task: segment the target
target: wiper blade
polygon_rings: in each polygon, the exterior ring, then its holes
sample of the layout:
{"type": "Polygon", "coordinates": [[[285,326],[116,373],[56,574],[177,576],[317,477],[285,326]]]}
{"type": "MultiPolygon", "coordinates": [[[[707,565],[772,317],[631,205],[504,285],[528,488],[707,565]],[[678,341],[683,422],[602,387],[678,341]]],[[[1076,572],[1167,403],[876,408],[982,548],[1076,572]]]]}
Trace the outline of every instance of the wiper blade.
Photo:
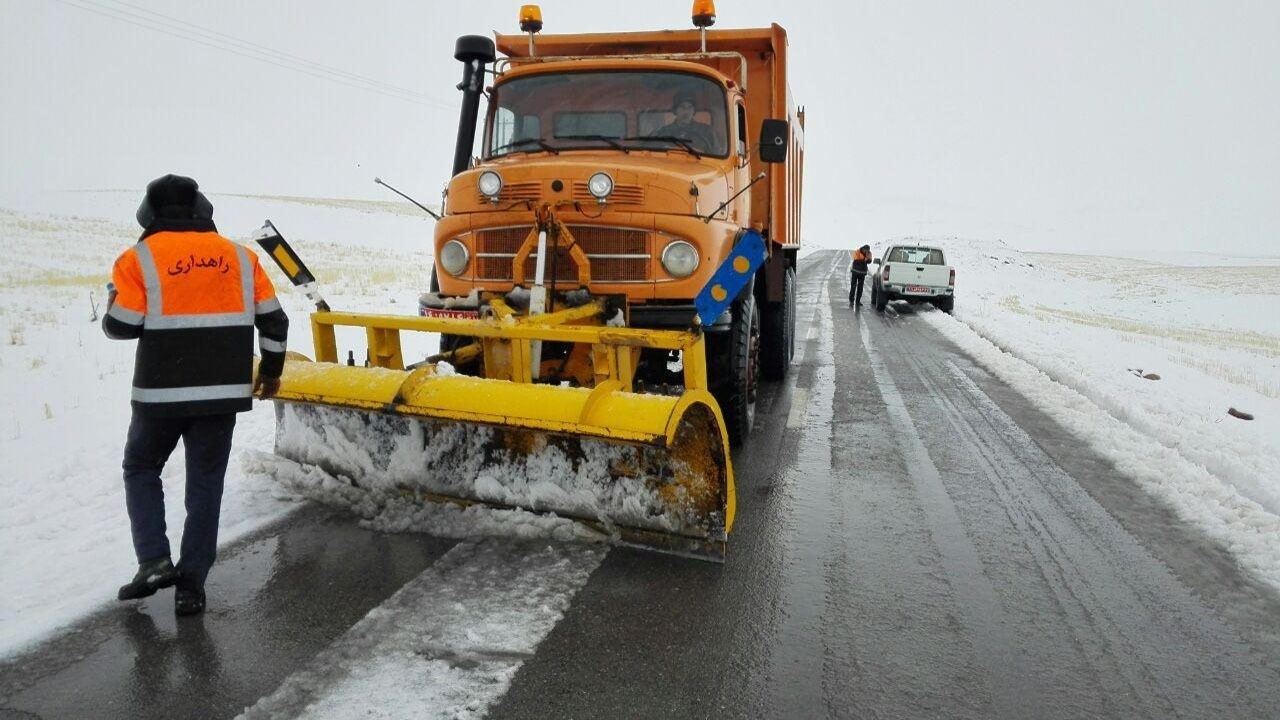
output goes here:
{"type": "Polygon", "coordinates": [[[494,153],[509,149],[521,147],[532,144],[537,144],[544,150],[558,155],[560,151],[541,138],[524,138],[515,140],[493,149],[489,152],[494,153]]]}
{"type": "Polygon", "coordinates": [[[619,142],[620,138],[596,134],[584,134],[582,135],[555,135],[553,139],[562,140],[595,140],[607,143],[617,149],[621,150],[625,153],[629,153],[630,149],[626,147],[619,142]]]}
{"type": "Polygon", "coordinates": [[[700,158],[704,155],[696,149],[687,139],[678,136],[670,135],[664,135],[660,136],[637,136],[622,138],[624,140],[655,141],[663,141],[676,143],[696,158],[700,158]]]}

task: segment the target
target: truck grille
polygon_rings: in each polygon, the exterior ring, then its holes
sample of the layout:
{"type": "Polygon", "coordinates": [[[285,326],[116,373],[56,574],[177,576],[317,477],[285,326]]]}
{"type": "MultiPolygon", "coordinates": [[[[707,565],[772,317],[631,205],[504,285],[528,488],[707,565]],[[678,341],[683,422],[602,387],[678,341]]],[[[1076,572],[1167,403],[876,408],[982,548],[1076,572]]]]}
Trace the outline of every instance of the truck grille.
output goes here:
{"type": "MultiPolygon", "coordinates": [[[[512,183],[504,186],[499,195],[499,203],[529,200],[539,200],[542,194],[542,184],[536,181],[512,183]]],[[[477,190],[477,196],[481,202],[490,202],[489,198],[477,190]]]]}
{"type": "MultiPolygon", "coordinates": [[[[539,180],[513,183],[504,186],[499,196],[499,203],[527,201],[528,200],[536,201],[542,198],[544,194],[543,184],[539,180]]],[[[615,185],[614,191],[608,199],[610,205],[642,205],[644,201],[644,188],[638,185],[615,185]]],[[[575,182],[573,186],[572,199],[577,202],[596,203],[596,199],[590,193],[585,182],[575,182]]],[[[477,197],[482,202],[490,202],[489,198],[477,191],[477,197]]]]}
{"type": "MultiPolygon", "coordinates": [[[[568,225],[569,229],[590,260],[592,280],[598,282],[642,282],[648,280],[651,233],[642,230],[581,225],[568,225]]],[[[481,230],[476,232],[476,279],[484,281],[512,281],[512,261],[530,231],[529,226],[481,230]]],[[[571,282],[577,279],[577,269],[571,257],[565,251],[555,262],[554,280],[571,282]]],[[[525,278],[533,280],[536,270],[536,257],[532,253],[525,262],[525,278]]],[[[546,276],[552,280],[550,257],[546,276]]]]}
{"type": "MultiPolygon", "coordinates": [[[[615,185],[614,191],[608,198],[608,204],[627,205],[640,205],[644,203],[644,191],[642,187],[637,185],[615,185]]],[[[586,182],[575,182],[573,186],[573,201],[596,203],[596,199],[589,191],[586,182]]]]}

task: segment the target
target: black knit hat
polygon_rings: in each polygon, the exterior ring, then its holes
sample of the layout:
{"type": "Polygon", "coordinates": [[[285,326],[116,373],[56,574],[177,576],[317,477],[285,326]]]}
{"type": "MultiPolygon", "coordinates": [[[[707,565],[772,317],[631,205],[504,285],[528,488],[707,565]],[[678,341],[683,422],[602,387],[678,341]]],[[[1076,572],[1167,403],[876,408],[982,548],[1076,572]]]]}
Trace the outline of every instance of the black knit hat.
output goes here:
{"type": "Polygon", "coordinates": [[[136,218],[141,227],[147,228],[158,218],[211,220],[213,211],[212,203],[199,191],[197,182],[190,177],[169,174],[151,181],[147,187],[145,196],[137,211],[136,218]]]}

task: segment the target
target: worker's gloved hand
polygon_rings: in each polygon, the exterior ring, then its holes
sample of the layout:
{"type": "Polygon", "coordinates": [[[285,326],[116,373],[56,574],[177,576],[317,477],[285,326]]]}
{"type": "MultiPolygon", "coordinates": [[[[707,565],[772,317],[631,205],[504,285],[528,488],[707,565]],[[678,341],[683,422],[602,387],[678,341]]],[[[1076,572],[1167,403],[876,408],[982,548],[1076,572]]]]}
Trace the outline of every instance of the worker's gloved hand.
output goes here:
{"type": "Polygon", "coordinates": [[[278,393],[280,386],[280,379],[277,377],[265,377],[259,374],[254,383],[253,392],[260,395],[261,398],[265,399],[273,397],[278,393]]]}

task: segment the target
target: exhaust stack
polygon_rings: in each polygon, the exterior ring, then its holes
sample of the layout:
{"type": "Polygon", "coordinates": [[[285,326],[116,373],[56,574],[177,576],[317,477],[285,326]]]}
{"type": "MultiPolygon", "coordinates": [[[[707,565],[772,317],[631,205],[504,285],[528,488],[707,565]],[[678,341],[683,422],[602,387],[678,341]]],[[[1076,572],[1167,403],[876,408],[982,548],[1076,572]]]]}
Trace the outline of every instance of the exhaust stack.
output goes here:
{"type": "Polygon", "coordinates": [[[484,85],[484,66],[495,61],[496,55],[494,42],[489,37],[470,35],[458,37],[455,46],[455,59],[463,63],[463,77],[457,88],[463,92],[463,96],[452,175],[455,176],[468,168],[473,151],[478,114],[478,109],[484,85]]]}

